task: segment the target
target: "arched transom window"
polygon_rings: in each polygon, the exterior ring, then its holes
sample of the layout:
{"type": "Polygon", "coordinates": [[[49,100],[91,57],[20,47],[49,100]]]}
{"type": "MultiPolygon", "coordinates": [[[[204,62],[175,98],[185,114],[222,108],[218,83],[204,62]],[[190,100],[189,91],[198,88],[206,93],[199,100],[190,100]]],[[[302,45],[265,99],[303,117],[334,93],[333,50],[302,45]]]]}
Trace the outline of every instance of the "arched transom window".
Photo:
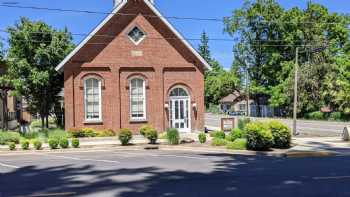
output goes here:
{"type": "Polygon", "coordinates": [[[140,78],[133,78],[129,81],[130,93],[130,116],[131,120],[145,120],[146,118],[146,98],[145,83],[144,79],[140,78]]]}
{"type": "Polygon", "coordinates": [[[175,88],[171,91],[170,96],[171,97],[183,97],[188,96],[187,92],[182,88],[175,88]]]}
{"type": "Polygon", "coordinates": [[[98,79],[93,77],[89,77],[84,80],[84,94],[85,114],[85,120],[88,121],[100,121],[102,120],[101,111],[101,80],[98,79]]]}

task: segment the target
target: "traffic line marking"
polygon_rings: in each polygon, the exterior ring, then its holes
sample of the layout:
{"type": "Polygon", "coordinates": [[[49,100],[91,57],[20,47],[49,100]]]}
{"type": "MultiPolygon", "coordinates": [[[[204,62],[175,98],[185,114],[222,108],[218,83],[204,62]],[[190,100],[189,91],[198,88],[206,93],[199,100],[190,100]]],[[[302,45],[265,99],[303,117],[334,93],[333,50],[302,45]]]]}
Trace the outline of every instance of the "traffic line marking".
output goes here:
{"type": "Polygon", "coordinates": [[[7,167],[8,168],[19,169],[20,167],[13,165],[6,164],[4,163],[0,163],[0,166],[7,167]]]}
{"type": "Polygon", "coordinates": [[[57,158],[67,159],[79,161],[91,161],[98,162],[111,163],[115,163],[120,164],[121,162],[113,160],[108,160],[92,159],[88,159],[75,157],[65,156],[60,156],[47,154],[45,155],[57,158]]]}
{"type": "Polygon", "coordinates": [[[343,179],[350,179],[350,176],[330,176],[328,177],[313,177],[314,180],[331,180],[334,179],[332,180],[343,179]]]}
{"type": "Polygon", "coordinates": [[[43,197],[58,196],[71,196],[77,193],[75,192],[62,192],[60,193],[55,193],[39,194],[34,194],[22,196],[15,196],[18,197],[43,197]]]}

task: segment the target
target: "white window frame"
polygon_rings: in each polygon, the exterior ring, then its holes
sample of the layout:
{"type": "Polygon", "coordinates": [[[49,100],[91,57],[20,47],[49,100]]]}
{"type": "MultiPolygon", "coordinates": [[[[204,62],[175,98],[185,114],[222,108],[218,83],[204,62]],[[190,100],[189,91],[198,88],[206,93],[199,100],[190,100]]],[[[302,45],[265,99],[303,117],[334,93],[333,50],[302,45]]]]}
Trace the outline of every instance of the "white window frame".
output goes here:
{"type": "Polygon", "coordinates": [[[146,104],[147,106],[146,89],[146,81],[143,77],[137,76],[136,76],[129,79],[129,116],[131,121],[146,121],[147,119],[147,109],[146,104]],[[143,113],[143,117],[133,117],[132,114],[132,86],[131,82],[136,79],[139,79],[143,81],[143,113]]]}
{"type": "Polygon", "coordinates": [[[92,76],[90,76],[85,78],[84,77],[83,83],[84,81],[84,116],[85,122],[90,123],[102,122],[102,82],[100,78],[92,76]],[[96,79],[98,81],[99,95],[99,118],[87,118],[87,99],[86,95],[87,91],[86,90],[86,81],[90,79],[96,79]]]}
{"type": "MultiPolygon", "coordinates": [[[[188,128],[184,129],[178,129],[180,133],[188,133],[192,131],[192,112],[191,107],[192,109],[191,100],[191,96],[189,91],[187,87],[182,85],[177,85],[173,87],[172,87],[169,92],[168,94],[169,96],[169,100],[178,99],[188,99],[188,119],[189,123],[188,124],[188,128]],[[187,94],[187,96],[170,96],[172,91],[176,89],[177,88],[179,88],[184,90],[187,94]]],[[[169,127],[172,127],[170,116],[172,116],[169,114],[169,127]]],[[[169,106],[170,109],[173,106],[169,106]]],[[[169,111],[169,113],[172,113],[170,110],[169,111]]]]}
{"type": "Polygon", "coordinates": [[[137,25],[135,25],[127,31],[126,35],[129,39],[129,40],[133,42],[136,46],[140,44],[147,36],[146,32],[141,28],[137,25]],[[144,36],[138,41],[137,42],[132,39],[129,35],[129,33],[135,28],[137,28],[144,33],[144,36]]]}

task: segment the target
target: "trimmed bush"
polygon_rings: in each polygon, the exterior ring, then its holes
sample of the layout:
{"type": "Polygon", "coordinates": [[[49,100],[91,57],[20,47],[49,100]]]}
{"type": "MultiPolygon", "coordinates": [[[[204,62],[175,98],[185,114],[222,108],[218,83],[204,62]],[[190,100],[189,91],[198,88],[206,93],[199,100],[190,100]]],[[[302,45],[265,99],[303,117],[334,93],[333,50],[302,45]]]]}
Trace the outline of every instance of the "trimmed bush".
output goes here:
{"type": "Polygon", "coordinates": [[[85,137],[85,136],[84,132],[80,129],[74,128],[69,128],[67,132],[69,133],[71,137],[76,138],[80,138],[85,137]]]}
{"type": "Polygon", "coordinates": [[[273,136],[273,143],[274,141],[273,147],[276,148],[289,148],[291,143],[291,140],[292,138],[290,129],[285,125],[278,121],[271,121],[267,123],[268,127],[270,130],[273,136]]]}
{"type": "Polygon", "coordinates": [[[4,132],[0,131],[0,145],[5,145],[9,143],[10,142],[14,142],[12,143],[18,144],[20,141],[20,134],[16,132],[4,132]]]}
{"type": "Polygon", "coordinates": [[[342,113],[340,112],[332,112],[329,116],[329,120],[335,121],[339,121],[343,120],[342,113]]]}
{"type": "Polygon", "coordinates": [[[156,129],[150,129],[146,131],[146,136],[145,136],[150,142],[150,144],[156,144],[156,143],[158,139],[158,133],[156,129]]]}
{"type": "Polygon", "coordinates": [[[22,141],[21,142],[21,148],[24,150],[28,150],[29,148],[29,144],[30,144],[28,140],[24,140],[22,141]]]}
{"type": "Polygon", "coordinates": [[[167,129],[167,139],[169,144],[174,145],[178,145],[180,140],[180,136],[178,130],[174,128],[169,128],[171,129],[167,129]]]}
{"type": "Polygon", "coordinates": [[[39,136],[39,132],[35,131],[28,131],[30,132],[23,133],[22,136],[27,139],[34,139],[38,137],[39,136]]]}
{"type": "Polygon", "coordinates": [[[33,146],[35,150],[41,150],[42,148],[42,142],[38,140],[34,140],[33,142],[33,146]]]}
{"type": "Polygon", "coordinates": [[[224,131],[213,131],[215,132],[211,132],[210,135],[211,137],[216,138],[225,139],[225,135],[224,131]]]}
{"type": "Polygon", "coordinates": [[[55,138],[52,138],[48,140],[49,147],[52,149],[57,149],[59,144],[59,140],[55,138]]]}
{"type": "Polygon", "coordinates": [[[16,148],[16,144],[13,142],[9,142],[8,144],[9,150],[14,151],[16,148]]]}
{"type": "Polygon", "coordinates": [[[119,140],[123,146],[124,146],[128,145],[130,141],[132,138],[132,133],[129,129],[125,128],[122,128],[119,133],[118,136],[119,140]]]}
{"type": "Polygon", "coordinates": [[[62,139],[68,138],[69,136],[69,135],[66,131],[59,129],[54,129],[56,130],[52,130],[48,131],[48,135],[47,133],[49,139],[53,139],[54,138],[58,140],[59,142],[62,139]]]}
{"type": "Polygon", "coordinates": [[[251,122],[249,118],[242,118],[238,119],[238,127],[240,130],[244,130],[246,125],[251,122]]]}
{"type": "Polygon", "coordinates": [[[211,145],[214,146],[224,146],[228,143],[227,142],[225,139],[219,138],[213,138],[212,142],[211,140],[211,145]]]}
{"type": "Polygon", "coordinates": [[[80,142],[78,138],[73,138],[71,144],[72,142],[72,147],[75,148],[79,148],[80,144],[80,142]]]}
{"type": "Polygon", "coordinates": [[[273,145],[273,136],[271,132],[267,127],[267,126],[260,122],[253,122],[246,125],[245,129],[247,133],[247,147],[250,151],[251,150],[261,151],[270,149],[273,145]]]}
{"type": "Polygon", "coordinates": [[[147,124],[148,125],[142,125],[140,129],[140,134],[145,137],[146,137],[146,132],[151,129],[153,129],[153,127],[152,126],[147,124]]]}
{"type": "Polygon", "coordinates": [[[315,111],[315,112],[308,113],[306,114],[306,118],[312,120],[324,120],[325,118],[323,113],[319,111],[315,111]]]}
{"type": "Polygon", "coordinates": [[[198,138],[200,143],[203,144],[205,143],[207,139],[206,138],[206,134],[204,133],[199,133],[198,138]]]}
{"type": "Polygon", "coordinates": [[[59,140],[59,144],[62,149],[67,149],[69,146],[69,142],[67,138],[63,138],[59,140]]]}
{"type": "Polygon", "coordinates": [[[247,139],[241,138],[239,139],[237,139],[232,142],[228,142],[226,145],[226,148],[232,150],[246,150],[247,148],[247,139]]]}
{"type": "Polygon", "coordinates": [[[102,130],[96,131],[97,137],[111,137],[116,136],[116,134],[114,130],[110,129],[105,129],[107,130],[102,130]]]}
{"type": "Polygon", "coordinates": [[[226,140],[231,142],[235,141],[235,140],[240,138],[244,138],[246,137],[246,133],[240,129],[239,128],[236,128],[232,129],[228,135],[227,134],[225,140],[226,138],[226,140]]]}
{"type": "Polygon", "coordinates": [[[81,129],[84,135],[84,137],[96,137],[97,135],[97,134],[96,130],[95,130],[91,128],[85,128],[81,129]]]}

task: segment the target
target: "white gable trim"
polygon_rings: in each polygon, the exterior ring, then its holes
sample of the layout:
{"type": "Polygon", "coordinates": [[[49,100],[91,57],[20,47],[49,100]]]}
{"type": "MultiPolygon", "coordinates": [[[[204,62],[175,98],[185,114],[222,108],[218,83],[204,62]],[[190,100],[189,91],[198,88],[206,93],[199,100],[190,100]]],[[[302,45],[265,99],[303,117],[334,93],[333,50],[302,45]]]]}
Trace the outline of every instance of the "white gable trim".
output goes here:
{"type": "MultiPolygon", "coordinates": [[[[104,26],[120,9],[126,5],[127,1],[128,0],[122,0],[122,3],[121,3],[113,10],[111,14],[110,14],[92,31],[75,49],[56,67],[56,71],[62,72],[63,67],[86,43],[104,26]]],[[[170,24],[168,20],[165,19],[157,9],[150,1],[146,0],[143,1],[151,8],[151,9],[171,30],[183,43],[187,48],[191,50],[191,51],[201,62],[205,67],[206,69],[211,70],[211,67],[207,61],[194,49],[190,43],[185,40],[181,34],[170,24]]]]}

